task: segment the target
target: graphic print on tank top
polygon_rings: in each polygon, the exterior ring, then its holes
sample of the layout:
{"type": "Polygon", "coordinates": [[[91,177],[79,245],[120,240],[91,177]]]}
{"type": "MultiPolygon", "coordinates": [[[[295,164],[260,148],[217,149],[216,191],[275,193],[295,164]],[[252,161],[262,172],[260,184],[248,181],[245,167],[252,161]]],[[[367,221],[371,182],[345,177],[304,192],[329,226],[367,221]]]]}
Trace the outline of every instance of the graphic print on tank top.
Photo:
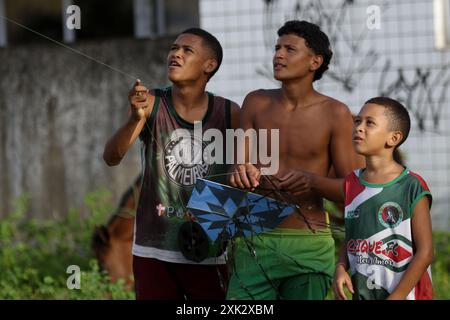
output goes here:
{"type": "Polygon", "coordinates": [[[203,141],[202,137],[198,137],[190,131],[185,131],[185,134],[182,134],[174,136],[172,135],[171,139],[164,148],[163,159],[165,172],[168,178],[174,183],[182,187],[194,187],[197,178],[208,176],[211,166],[205,157],[206,153],[204,151],[209,143],[203,141]]]}
{"type": "MultiPolygon", "coordinates": [[[[173,105],[171,87],[161,90],[155,90],[155,101],[151,115],[140,135],[142,143],[143,175],[142,189],[136,214],[135,237],[133,253],[140,256],[155,257],[168,261],[181,262],[185,260],[179,251],[177,240],[179,228],[186,221],[188,212],[186,206],[197,178],[212,176],[208,179],[222,183],[226,182],[227,165],[218,163],[208,164],[207,158],[203,156],[205,148],[215,141],[206,141],[200,137],[194,135],[194,124],[186,121],[178,115],[173,105]],[[154,252],[158,253],[157,257],[154,252]]],[[[230,101],[221,97],[208,93],[208,108],[202,122],[202,132],[211,129],[218,129],[224,137],[226,129],[230,127],[230,101]]],[[[225,145],[222,151],[225,156],[225,145]]]]}

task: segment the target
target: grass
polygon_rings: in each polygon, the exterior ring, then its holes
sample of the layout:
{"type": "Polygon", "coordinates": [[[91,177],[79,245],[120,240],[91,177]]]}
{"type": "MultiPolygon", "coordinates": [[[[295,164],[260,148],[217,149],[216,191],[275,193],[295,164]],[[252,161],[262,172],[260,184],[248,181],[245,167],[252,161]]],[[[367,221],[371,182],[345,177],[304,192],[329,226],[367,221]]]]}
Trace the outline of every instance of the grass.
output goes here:
{"type": "Polygon", "coordinates": [[[63,219],[57,220],[24,219],[27,208],[27,195],[22,196],[15,201],[14,209],[7,217],[0,220],[0,285],[0,299],[134,299],[134,293],[125,290],[123,280],[111,285],[107,274],[101,271],[90,249],[91,237],[94,226],[105,222],[113,208],[110,203],[110,194],[105,188],[85,196],[85,203],[89,211],[89,217],[83,220],[75,209],[71,209],[63,219]],[[74,273],[67,273],[67,268],[72,265],[80,267],[80,289],[68,289],[67,282],[74,273]]]}

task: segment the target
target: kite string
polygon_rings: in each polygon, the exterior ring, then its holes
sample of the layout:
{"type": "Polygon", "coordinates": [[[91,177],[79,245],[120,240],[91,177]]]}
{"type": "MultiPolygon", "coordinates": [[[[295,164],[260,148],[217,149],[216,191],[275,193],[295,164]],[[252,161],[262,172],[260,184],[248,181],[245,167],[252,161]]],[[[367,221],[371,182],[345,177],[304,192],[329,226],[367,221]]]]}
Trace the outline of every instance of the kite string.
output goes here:
{"type": "Polygon", "coordinates": [[[133,75],[131,74],[114,67],[95,58],[91,56],[69,46],[61,42],[47,36],[22,24],[14,20],[4,16],[0,15],[0,18],[2,18],[9,22],[14,24],[24,29],[48,40],[62,47],[71,51],[88,59],[104,66],[114,71],[126,76],[135,80],[140,78],[133,75]]]}
{"type": "Polygon", "coordinates": [[[235,238],[231,238],[230,243],[231,241],[230,248],[232,249],[230,249],[232,257],[230,258],[226,258],[227,265],[233,264],[232,265],[232,270],[234,270],[234,274],[237,279],[239,283],[240,287],[244,289],[248,295],[252,300],[256,300],[249,289],[244,283],[240,277],[238,271],[237,271],[235,255],[236,253],[236,246],[238,245],[235,238]]]}
{"type": "MultiPolygon", "coordinates": [[[[16,21],[5,16],[0,15],[0,18],[2,18],[9,22],[14,24],[24,29],[48,40],[60,46],[86,58],[91,60],[108,68],[112,70],[135,80],[139,78],[139,77],[123,71],[119,69],[105,63],[93,57],[60,42],[45,35],[22,24],[16,21]]],[[[219,176],[230,175],[234,173],[224,173],[222,174],[218,174],[205,176],[204,178],[214,177],[219,176]]],[[[146,123],[147,129],[149,130],[153,138],[158,145],[159,148],[161,148],[153,134],[152,129],[151,131],[147,122],[146,123]]],[[[303,215],[302,216],[304,220],[308,223],[303,215]]],[[[181,195],[177,194],[179,200],[181,195]]],[[[186,208],[183,204],[183,209],[186,210],[186,208]]],[[[301,215],[301,211],[299,209],[300,213],[301,215]]]]}
{"type": "MultiPolygon", "coordinates": [[[[278,198],[282,198],[282,201],[294,204],[298,203],[287,190],[278,190],[278,187],[270,180],[268,175],[263,175],[262,177],[268,180],[271,185],[272,185],[272,189],[257,187],[257,191],[272,191],[262,196],[263,198],[270,195],[272,193],[276,196],[278,191],[278,198]],[[289,198],[287,202],[283,197],[284,198],[289,198]]],[[[297,211],[302,219],[303,219],[308,226],[308,228],[316,232],[320,232],[320,230],[313,229],[312,226],[313,225],[321,227],[329,228],[339,232],[344,232],[344,229],[335,225],[330,222],[330,223],[314,221],[305,217],[298,205],[297,211]]],[[[212,175],[208,175],[203,178],[206,178],[229,175],[232,175],[236,172],[229,172],[227,173],[218,174],[212,175]]],[[[280,181],[280,179],[272,175],[271,177],[280,181]]],[[[239,172],[245,172],[245,168],[244,170],[239,172]]]]}
{"type": "MultiPolygon", "coordinates": [[[[88,59],[106,67],[116,72],[126,76],[134,80],[142,77],[136,76],[121,70],[101,61],[91,56],[62,43],[45,35],[22,24],[14,20],[4,16],[0,16],[0,17],[20,27],[60,46],[71,51],[88,59]]],[[[160,149],[162,148],[155,137],[147,122],[146,121],[146,126],[150,133],[152,137],[157,144],[160,149]]],[[[298,207],[298,211],[311,230],[312,228],[309,221],[303,214],[298,207]]],[[[219,174],[204,176],[207,177],[213,177],[234,174],[232,173],[222,173],[224,174],[219,174]]],[[[277,195],[277,190],[270,190],[270,192],[266,195],[262,195],[263,198],[267,196],[269,194],[273,194],[277,195]]],[[[218,271],[220,277],[222,288],[223,286],[223,279],[220,272],[218,271]]],[[[187,209],[182,200],[180,202],[184,210],[187,209]]],[[[260,264],[258,264],[270,282],[270,280],[260,264]]],[[[257,259],[256,252],[252,249],[253,256],[257,259]]],[[[298,264],[296,260],[289,256],[285,254],[284,255],[291,259],[298,264]]],[[[177,189],[177,197],[181,200],[181,197],[177,189]]],[[[274,185],[272,181],[267,177],[265,178],[273,185],[274,185]]],[[[249,244],[246,240],[246,244],[250,251],[249,244]]],[[[253,233],[256,234],[259,239],[259,236],[257,233],[253,233]]],[[[279,192],[283,192],[280,189],[279,192]]],[[[164,93],[163,100],[165,97],[164,93]]],[[[274,286],[272,282],[270,283],[274,286]]]]}
{"type": "MultiPolygon", "coordinates": [[[[292,196],[290,192],[285,190],[278,190],[274,183],[269,179],[269,176],[264,176],[272,185],[276,195],[278,192],[280,199],[281,197],[283,201],[296,205],[298,210],[297,210],[301,217],[309,227],[311,229],[312,229],[311,225],[315,225],[315,226],[328,228],[335,231],[344,232],[344,229],[335,225],[334,226],[331,222],[329,223],[325,222],[321,222],[306,218],[299,208],[301,207],[295,203],[297,203],[296,199],[292,196]],[[283,199],[284,197],[288,198],[287,200],[283,199]]],[[[314,229],[311,231],[316,232],[321,232],[321,230],[319,229],[314,229]]],[[[281,180],[274,176],[271,176],[279,181],[281,180]]]]}
{"type": "MultiPolygon", "coordinates": [[[[106,67],[114,71],[133,79],[134,80],[138,79],[143,77],[138,77],[114,67],[99,60],[81,51],[75,49],[65,44],[47,36],[20,23],[14,20],[4,16],[0,15],[0,17],[24,29],[48,40],[62,47],[71,51],[88,59],[106,67]]],[[[163,148],[155,137],[148,123],[145,122],[147,128],[150,133],[152,138],[160,149],[163,150],[163,148]]],[[[183,202],[179,192],[176,189],[177,196],[181,204],[184,211],[188,210],[187,209],[183,202]]],[[[163,95],[163,99],[165,98],[163,95]]]]}
{"type": "MultiPolygon", "coordinates": [[[[243,233],[243,237],[242,237],[247,248],[255,260],[258,266],[261,270],[264,276],[276,293],[277,294],[277,298],[281,298],[280,292],[279,291],[276,286],[270,278],[259,261],[256,251],[254,247],[252,247],[253,243],[247,239],[243,233]]],[[[250,213],[250,211],[248,193],[246,193],[246,200],[247,212],[250,213]]],[[[247,215],[243,217],[247,220],[249,227],[250,225],[251,231],[253,231],[252,224],[248,221],[248,215],[247,215]]],[[[236,218],[235,224],[239,227],[240,227],[240,221],[236,218]]]]}
{"type": "MultiPolygon", "coordinates": [[[[263,175],[262,177],[268,180],[273,187],[272,189],[257,187],[257,191],[271,191],[276,195],[278,193],[278,198],[282,198],[282,200],[282,201],[287,202],[292,204],[296,204],[297,202],[292,196],[289,191],[285,190],[278,190],[278,187],[270,180],[268,175],[263,175]],[[283,198],[288,198],[287,200],[283,198]]],[[[320,227],[330,228],[331,229],[340,232],[344,232],[344,228],[334,225],[331,223],[314,221],[305,217],[298,205],[297,211],[302,219],[303,219],[308,226],[309,229],[315,232],[320,232],[320,230],[314,229],[313,230],[312,226],[313,225],[320,227]]],[[[204,178],[216,177],[217,176],[233,175],[236,172],[230,172],[226,173],[205,176],[204,178]]],[[[280,181],[280,179],[272,175],[271,177],[280,181]]],[[[269,196],[270,192],[262,196],[269,196]]],[[[245,168],[244,170],[239,172],[245,172],[245,168]]]]}
{"type": "MultiPolygon", "coordinates": [[[[279,290],[273,282],[262,265],[259,261],[254,244],[251,240],[250,241],[241,228],[241,222],[235,218],[234,221],[236,227],[241,229],[242,237],[247,249],[252,257],[254,258],[258,267],[263,273],[264,277],[273,289],[277,296],[277,299],[284,299],[279,290]]],[[[251,237],[256,236],[260,243],[263,247],[272,251],[277,255],[287,258],[293,262],[299,269],[308,269],[315,272],[322,273],[326,274],[324,270],[320,271],[314,270],[310,267],[301,264],[294,258],[284,252],[280,252],[274,248],[265,243],[261,235],[254,231],[252,222],[248,220],[250,219],[248,214],[243,216],[244,220],[246,220],[248,228],[250,227],[251,237]]],[[[253,300],[254,298],[250,291],[245,285],[242,280],[239,276],[239,273],[236,267],[235,256],[236,250],[234,246],[231,247],[233,258],[232,257],[233,264],[233,269],[241,287],[242,287],[253,300]]],[[[247,199],[246,203],[247,207],[247,211],[250,212],[248,193],[246,193],[247,199]]],[[[275,202],[278,207],[279,212],[283,210],[280,206],[280,201],[275,202]]],[[[254,201],[259,201],[263,199],[269,200],[264,196],[254,201]]],[[[274,190],[268,190],[270,195],[274,190]]]]}
{"type": "MultiPolygon", "coordinates": [[[[241,230],[243,237],[244,242],[248,250],[255,260],[258,266],[262,271],[264,276],[276,293],[278,300],[283,298],[279,290],[273,282],[259,261],[256,251],[252,241],[248,240],[243,231],[241,230]]],[[[291,260],[300,268],[302,267],[297,260],[286,254],[282,252],[281,253],[264,243],[263,239],[258,233],[253,230],[253,226],[249,218],[249,214],[244,215],[244,221],[245,219],[250,230],[252,238],[255,235],[261,244],[266,248],[270,249],[278,254],[281,254],[287,257],[291,260]]],[[[254,201],[259,201],[265,198],[268,206],[268,200],[266,196],[276,192],[272,189],[268,189],[268,191],[267,195],[262,195],[259,199],[254,201]]],[[[250,212],[250,202],[248,197],[248,193],[246,193],[246,197],[247,212],[250,212]]],[[[234,219],[235,224],[239,229],[240,223],[239,219],[234,219]]],[[[280,201],[275,202],[280,212],[283,210],[280,206],[280,201]]],[[[241,286],[247,291],[249,290],[245,287],[243,287],[243,282],[239,278],[241,286]]],[[[262,228],[262,224],[260,227],[262,228]]]]}
{"type": "MultiPolygon", "coordinates": [[[[49,41],[62,47],[75,53],[103,66],[108,68],[113,71],[121,74],[130,78],[134,80],[143,78],[131,74],[121,70],[97,59],[83,52],[73,48],[61,42],[47,36],[20,23],[14,20],[4,16],[0,15],[0,19],[1,18],[22,28],[49,41]]],[[[152,137],[152,138],[162,151],[162,146],[158,142],[149,126],[146,121],[146,126],[152,137]]],[[[219,265],[217,265],[217,271],[219,275],[220,284],[223,289],[225,289],[224,280],[222,274],[219,269],[219,265]]],[[[179,201],[182,205],[184,211],[188,210],[187,209],[183,201],[179,201]]],[[[181,197],[177,189],[177,196],[179,200],[181,200],[181,197]]],[[[191,235],[192,233],[192,225],[191,227],[191,235]]]]}
{"type": "MultiPolygon", "coordinates": [[[[309,220],[303,214],[300,208],[300,206],[296,206],[297,211],[305,222],[307,224],[308,228],[314,232],[316,231],[314,230],[309,222],[309,220]]],[[[277,188],[277,187],[269,177],[264,175],[263,178],[264,178],[271,184],[275,191],[277,188]]],[[[288,203],[293,201],[291,200],[293,199],[289,199],[292,201],[287,201],[288,203]]],[[[287,191],[286,195],[290,194],[287,191]]],[[[295,204],[295,203],[296,202],[292,203],[295,204]]]]}

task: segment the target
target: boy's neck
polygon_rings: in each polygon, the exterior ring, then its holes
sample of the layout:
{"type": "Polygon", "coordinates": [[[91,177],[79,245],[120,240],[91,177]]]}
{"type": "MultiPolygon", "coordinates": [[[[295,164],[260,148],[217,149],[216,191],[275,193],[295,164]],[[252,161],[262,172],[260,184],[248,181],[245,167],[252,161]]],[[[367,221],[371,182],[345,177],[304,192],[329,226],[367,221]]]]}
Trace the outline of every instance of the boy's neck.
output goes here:
{"type": "Polygon", "coordinates": [[[172,86],[172,98],[175,109],[180,110],[185,110],[187,111],[191,109],[207,107],[208,102],[208,98],[205,89],[206,85],[200,85],[196,84],[190,85],[175,84],[175,82],[172,86]]]}
{"type": "Polygon", "coordinates": [[[290,105],[297,106],[301,106],[309,104],[309,100],[312,100],[318,93],[314,90],[311,79],[304,77],[306,78],[297,79],[286,81],[282,83],[281,91],[282,97],[288,101],[290,105]]]}
{"type": "Polygon", "coordinates": [[[371,155],[365,157],[366,163],[366,169],[364,172],[364,179],[369,182],[376,183],[386,183],[392,180],[404,171],[404,167],[397,163],[393,158],[393,154],[391,153],[387,155],[371,155]]]}

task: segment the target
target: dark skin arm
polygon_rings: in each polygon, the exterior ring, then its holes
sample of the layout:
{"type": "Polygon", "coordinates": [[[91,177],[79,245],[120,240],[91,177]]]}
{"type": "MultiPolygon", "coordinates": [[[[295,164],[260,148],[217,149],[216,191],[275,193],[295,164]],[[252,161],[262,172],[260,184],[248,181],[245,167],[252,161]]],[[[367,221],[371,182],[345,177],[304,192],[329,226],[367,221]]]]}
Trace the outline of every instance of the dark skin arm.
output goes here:
{"type": "Polygon", "coordinates": [[[347,272],[347,270],[349,267],[347,252],[347,246],[345,240],[340,248],[338,261],[336,265],[335,274],[332,287],[333,289],[334,295],[337,300],[347,300],[347,296],[345,294],[344,289],[345,285],[353,295],[354,291],[350,276],[347,272]]]}
{"type": "Polygon", "coordinates": [[[141,85],[140,80],[137,80],[129,93],[129,100],[130,106],[129,117],[126,123],[120,128],[116,132],[108,141],[105,146],[103,157],[107,165],[114,166],[119,164],[130,147],[136,140],[143,128],[147,119],[150,115],[153,107],[154,97],[147,88],[141,85]]]}
{"type": "Polygon", "coordinates": [[[414,256],[404,274],[398,285],[387,299],[390,300],[396,300],[405,299],[407,296],[416,285],[428,267],[433,262],[434,254],[432,236],[432,229],[429,208],[429,200],[427,196],[424,196],[415,206],[412,219],[412,233],[415,250],[414,256]]]}
{"type": "Polygon", "coordinates": [[[344,106],[335,111],[335,121],[331,122],[333,123],[330,146],[331,156],[331,161],[337,178],[342,178],[351,173],[352,170],[356,168],[356,160],[357,155],[354,149],[352,141],[353,133],[353,118],[347,106],[344,106]]]}
{"type": "MultiPolygon", "coordinates": [[[[243,189],[248,189],[253,190],[259,185],[260,171],[252,164],[248,162],[249,158],[249,152],[252,141],[246,141],[245,145],[240,145],[236,146],[236,149],[244,150],[247,164],[239,164],[235,163],[231,168],[229,178],[229,182],[231,186],[243,189]]],[[[255,107],[257,104],[258,96],[256,92],[253,92],[247,95],[240,110],[238,127],[244,130],[254,128],[253,118],[254,118],[255,107]]]]}
{"type": "Polygon", "coordinates": [[[238,105],[234,102],[231,102],[231,109],[230,107],[231,113],[231,126],[233,129],[237,129],[239,126],[240,109],[238,105]]]}

